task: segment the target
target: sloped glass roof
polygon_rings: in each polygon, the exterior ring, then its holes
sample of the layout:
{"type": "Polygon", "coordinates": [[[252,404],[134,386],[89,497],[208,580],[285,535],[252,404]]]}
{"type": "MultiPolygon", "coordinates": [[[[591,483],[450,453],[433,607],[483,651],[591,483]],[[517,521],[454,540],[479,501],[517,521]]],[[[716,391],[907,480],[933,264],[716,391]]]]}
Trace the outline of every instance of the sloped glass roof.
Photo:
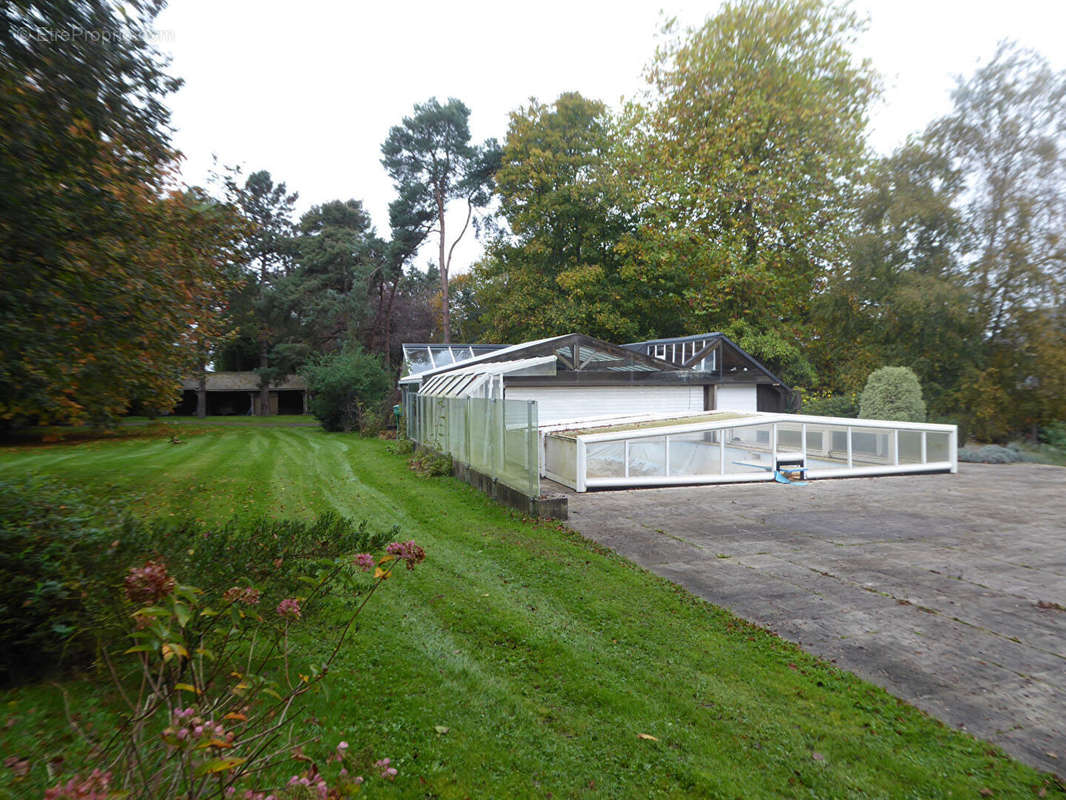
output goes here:
{"type": "Polygon", "coordinates": [[[404,354],[403,376],[415,375],[433,369],[460,362],[505,348],[508,345],[490,344],[437,344],[416,343],[402,345],[404,354]]]}

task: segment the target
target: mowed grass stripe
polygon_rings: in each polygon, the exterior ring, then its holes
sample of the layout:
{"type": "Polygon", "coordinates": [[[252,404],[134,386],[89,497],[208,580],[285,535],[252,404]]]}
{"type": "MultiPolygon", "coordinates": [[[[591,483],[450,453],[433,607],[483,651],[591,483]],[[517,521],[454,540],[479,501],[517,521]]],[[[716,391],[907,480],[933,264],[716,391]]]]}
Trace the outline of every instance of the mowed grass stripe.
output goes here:
{"type": "MultiPolygon", "coordinates": [[[[989,746],[945,727],[870,686],[723,612],[554,526],[521,522],[456,480],[417,478],[384,442],[305,429],[251,427],[190,437],[185,446],[143,441],[105,443],[64,458],[35,456],[33,449],[0,452],[0,475],[33,462],[96,491],[111,492],[106,473],[122,464],[139,513],[170,513],[180,508],[213,519],[254,512],[286,517],[335,510],[382,529],[400,524],[400,535],[425,545],[429,560],[416,571],[399,575],[375,598],[322,693],[309,702],[310,733],[321,738],[324,753],[340,738],[397,761],[402,780],[374,787],[377,796],[512,797],[979,797],[982,788],[998,796],[1064,796],[1055,785],[989,746]]],[[[339,626],[350,601],[337,597],[333,610],[302,630],[309,651],[319,648],[339,626]]]]}

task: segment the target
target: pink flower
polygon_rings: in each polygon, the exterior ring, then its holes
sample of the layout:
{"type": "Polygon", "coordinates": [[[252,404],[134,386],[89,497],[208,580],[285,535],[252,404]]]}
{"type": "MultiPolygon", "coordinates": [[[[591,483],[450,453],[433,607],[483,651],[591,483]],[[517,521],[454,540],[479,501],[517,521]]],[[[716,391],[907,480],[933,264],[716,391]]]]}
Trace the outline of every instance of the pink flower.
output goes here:
{"type": "Polygon", "coordinates": [[[227,590],[223,595],[223,600],[228,603],[240,602],[245,605],[256,605],[260,600],[261,592],[255,588],[234,586],[227,590]]]}
{"type": "Polygon", "coordinates": [[[385,758],[375,762],[374,766],[380,770],[381,777],[392,781],[398,773],[397,769],[391,766],[391,759],[385,758]]]}
{"type": "Polygon", "coordinates": [[[390,543],[386,548],[386,552],[401,559],[406,563],[407,569],[413,570],[416,564],[422,562],[425,557],[425,551],[412,540],[403,543],[397,542],[390,543]]]}
{"type": "Polygon", "coordinates": [[[278,605],[276,611],[283,618],[291,620],[298,620],[301,616],[301,610],[299,602],[296,598],[284,598],[278,605]]]}
{"type": "Polygon", "coordinates": [[[365,572],[367,572],[374,567],[375,563],[371,554],[367,553],[356,554],[354,561],[354,566],[361,568],[365,572]]]}
{"type": "Polygon", "coordinates": [[[176,587],[176,581],[168,574],[164,561],[156,562],[150,560],[142,567],[130,567],[124,582],[127,598],[133,603],[154,603],[173,592],[176,587]]]}

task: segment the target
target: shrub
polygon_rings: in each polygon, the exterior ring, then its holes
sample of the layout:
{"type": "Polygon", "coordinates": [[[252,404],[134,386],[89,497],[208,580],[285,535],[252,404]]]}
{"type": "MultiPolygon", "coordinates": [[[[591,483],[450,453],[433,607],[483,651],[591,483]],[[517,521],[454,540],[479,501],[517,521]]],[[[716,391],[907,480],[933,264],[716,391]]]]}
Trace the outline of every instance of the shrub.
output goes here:
{"type": "Polygon", "coordinates": [[[838,395],[818,396],[804,394],[800,413],[812,415],[833,417],[854,418],[858,416],[859,410],[856,396],[852,394],[848,395],[838,395]]]}
{"type": "Polygon", "coordinates": [[[1014,463],[1029,460],[1015,447],[1005,447],[997,445],[986,445],[979,447],[966,447],[958,449],[958,458],[960,462],[997,464],[1014,463]]]}
{"type": "Polygon", "coordinates": [[[1039,440],[1043,443],[1051,447],[1062,450],[1066,450],[1066,422],[1059,421],[1050,424],[1042,428],[1039,433],[1039,440]]]}
{"type": "Polygon", "coordinates": [[[99,512],[88,505],[79,493],[55,483],[33,478],[0,482],[0,659],[0,682],[5,683],[37,676],[62,662],[77,661],[92,653],[92,640],[85,632],[91,630],[89,605],[97,595],[93,588],[104,576],[101,568],[110,555],[117,522],[97,519],[99,512]]]}
{"type": "Polygon", "coordinates": [[[234,519],[222,524],[208,524],[192,519],[127,522],[119,536],[121,548],[129,557],[162,559],[180,574],[195,574],[201,588],[209,590],[224,589],[240,577],[259,581],[269,578],[272,585],[290,589],[302,574],[313,570],[315,562],[328,560],[344,553],[379,548],[395,531],[371,533],[364,522],[359,524],[334,512],[326,512],[310,522],[302,520],[278,520],[266,518],[234,519]]]}
{"type": "Polygon", "coordinates": [[[304,370],[304,375],[311,398],[309,406],[311,412],[322,424],[327,431],[341,431],[348,432],[361,429],[361,422],[370,415],[379,414],[390,390],[392,382],[379,357],[367,353],[358,347],[349,347],[340,352],[324,356],[304,370]]]}
{"type": "Polygon", "coordinates": [[[442,454],[427,448],[418,447],[409,461],[410,468],[422,477],[446,476],[452,474],[453,464],[451,455],[442,454]]]}
{"type": "Polygon", "coordinates": [[[126,613],[113,603],[111,588],[119,583],[130,560],[163,562],[183,574],[194,574],[203,589],[220,592],[241,578],[267,582],[274,593],[292,590],[304,574],[319,572],[341,553],[379,549],[395,531],[372,533],[362,524],[330,512],[313,520],[236,519],[217,525],[190,519],[138,521],[122,514],[119,510],[95,505],[71,488],[38,479],[0,482],[0,683],[40,677],[44,671],[86,663],[96,650],[96,642],[122,631],[126,613]]]}
{"type": "Polygon", "coordinates": [[[46,798],[136,797],[169,800],[196,798],[340,798],[356,794],[367,779],[395,780],[398,772],[387,757],[370,764],[370,759],[349,758],[347,742],[340,742],[322,763],[326,773],[294,742],[300,699],[325,679],[367,602],[402,562],[409,571],[424,560],[425,553],[414,541],[389,543],[385,554],[347,553],[314,578],[306,577],[302,593],[271,602],[245,577],[223,592],[207,592],[179,583],[161,560],[129,568],[124,581],[125,634],[101,648],[113,680],[128,706],[115,730],[81,733],[90,740],[92,763],[44,793],[46,798]],[[301,624],[308,609],[335,589],[334,596],[351,598],[340,627],[329,638],[325,660],[308,660],[290,636],[290,629],[301,624]],[[286,763],[300,762],[301,772],[287,778],[286,763]],[[368,771],[367,778],[353,771],[368,771]]]}
{"type": "Polygon", "coordinates": [[[926,406],[922,396],[922,390],[917,375],[909,367],[883,367],[872,372],[860,397],[860,418],[921,422],[926,420],[926,406]]]}

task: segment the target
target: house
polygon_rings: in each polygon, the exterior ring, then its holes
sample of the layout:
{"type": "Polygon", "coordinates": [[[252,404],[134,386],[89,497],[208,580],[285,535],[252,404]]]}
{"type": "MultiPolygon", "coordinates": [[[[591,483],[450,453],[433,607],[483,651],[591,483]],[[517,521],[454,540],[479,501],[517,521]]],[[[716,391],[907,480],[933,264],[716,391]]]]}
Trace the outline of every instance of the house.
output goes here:
{"type": "MultiPolygon", "coordinates": [[[[203,409],[203,415],[260,415],[261,384],[257,372],[209,372],[202,376],[190,376],[183,379],[181,400],[172,413],[179,415],[197,415],[199,409],[203,409]]],[[[269,415],[282,414],[307,414],[307,387],[302,377],[291,374],[268,388],[269,415]]]]}
{"type": "Polygon", "coordinates": [[[409,438],[453,457],[457,474],[503,501],[538,514],[542,476],[582,493],[587,489],[764,481],[957,471],[957,431],[955,426],[878,420],[856,420],[791,414],[793,394],[788,386],[720,332],[618,345],[576,333],[507,346],[489,345],[405,345],[405,372],[400,382],[409,438]]]}
{"type": "Polygon", "coordinates": [[[576,333],[512,345],[404,345],[405,369],[399,385],[407,408],[414,394],[536,401],[540,425],[582,416],[605,416],[646,412],[683,413],[716,410],[757,411],[782,411],[791,408],[792,390],[731,340],[719,333],[635,343],[620,346],[576,333]]]}

